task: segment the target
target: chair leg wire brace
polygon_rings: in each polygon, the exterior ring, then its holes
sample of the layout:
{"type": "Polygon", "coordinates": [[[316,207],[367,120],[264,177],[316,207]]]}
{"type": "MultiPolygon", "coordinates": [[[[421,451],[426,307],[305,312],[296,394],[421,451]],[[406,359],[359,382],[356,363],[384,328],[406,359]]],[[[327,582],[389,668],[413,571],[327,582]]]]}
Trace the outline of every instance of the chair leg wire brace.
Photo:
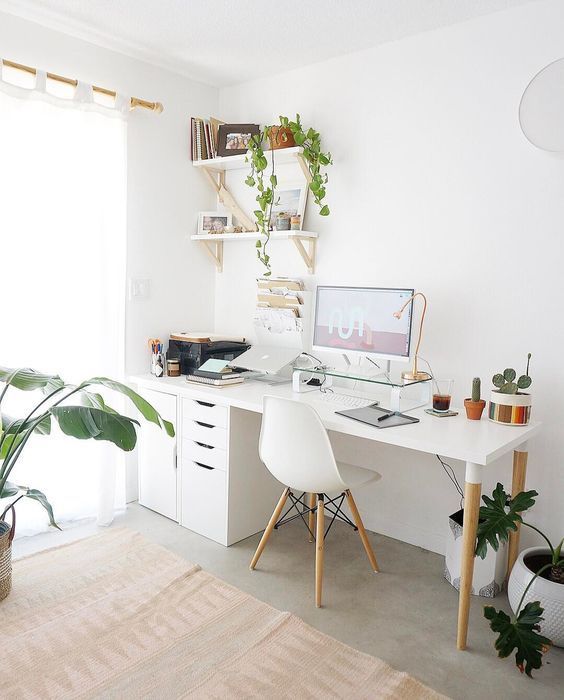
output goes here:
{"type": "Polygon", "coordinates": [[[372,568],[375,573],[379,571],[376,559],[357,508],[350,490],[346,490],[334,498],[329,498],[326,493],[310,494],[309,499],[309,504],[306,503],[306,493],[302,492],[300,496],[296,496],[290,489],[286,487],[276,507],[264,532],[251,562],[250,569],[254,570],[259,559],[273,530],[300,517],[309,532],[309,540],[316,543],[315,599],[317,607],[321,607],[323,568],[324,542],[333,524],[337,519],[352,527],[359,534],[372,568]],[[354,522],[343,512],[342,506],[346,498],[353,516],[354,522]],[[324,523],[324,518],[326,509],[332,517],[326,529],[324,523]],[[290,507],[282,514],[288,498],[291,502],[290,507]],[[314,533],[314,518],[316,522],[314,533]],[[293,510],[297,512],[290,515],[293,510]]]}

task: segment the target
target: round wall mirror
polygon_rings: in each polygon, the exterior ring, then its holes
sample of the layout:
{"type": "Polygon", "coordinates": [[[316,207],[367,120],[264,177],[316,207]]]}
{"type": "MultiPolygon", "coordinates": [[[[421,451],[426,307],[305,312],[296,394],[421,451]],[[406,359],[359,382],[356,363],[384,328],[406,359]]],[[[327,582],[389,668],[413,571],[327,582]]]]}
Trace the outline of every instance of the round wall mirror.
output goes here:
{"type": "Polygon", "coordinates": [[[534,145],[544,150],[555,152],[564,152],[564,57],[544,67],[531,81],[523,94],[519,108],[519,117],[521,128],[527,139],[534,145]]]}

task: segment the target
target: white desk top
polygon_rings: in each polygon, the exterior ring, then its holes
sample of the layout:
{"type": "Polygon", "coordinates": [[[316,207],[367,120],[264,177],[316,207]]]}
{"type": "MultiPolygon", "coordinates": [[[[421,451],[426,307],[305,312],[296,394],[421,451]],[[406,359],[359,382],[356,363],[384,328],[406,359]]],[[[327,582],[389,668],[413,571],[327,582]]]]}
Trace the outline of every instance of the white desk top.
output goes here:
{"type": "Polygon", "coordinates": [[[261,413],[263,397],[267,395],[283,396],[308,403],[314,406],[328,430],[392,445],[484,465],[490,464],[502,455],[518,447],[538,433],[541,427],[541,422],[533,422],[526,426],[506,426],[494,423],[484,417],[479,421],[467,420],[463,407],[457,417],[437,418],[425,413],[423,407],[407,413],[420,419],[420,423],[383,429],[379,429],[336,414],[338,407],[334,404],[316,399],[317,392],[294,393],[290,384],[271,386],[251,381],[224,388],[201,386],[187,383],[185,377],[173,378],[169,377],[157,378],[150,374],[130,377],[131,382],[143,387],[255,412],[261,413]]]}

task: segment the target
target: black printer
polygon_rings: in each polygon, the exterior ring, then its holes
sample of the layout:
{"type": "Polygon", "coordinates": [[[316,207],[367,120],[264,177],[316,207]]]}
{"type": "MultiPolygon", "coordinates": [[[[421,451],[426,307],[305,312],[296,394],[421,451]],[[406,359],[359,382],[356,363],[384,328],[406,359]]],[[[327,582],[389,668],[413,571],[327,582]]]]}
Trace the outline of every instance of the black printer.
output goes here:
{"type": "Polygon", "coordinates": [[[190,374],[209,359],[221,359],[231,361],[251,347],[244,339],[233,339],[217,336],[182,332],[184,333],[171,333],[169,341],[169,346],[167,355],[169,359],[180,359],[181,374],[190,374]]]}

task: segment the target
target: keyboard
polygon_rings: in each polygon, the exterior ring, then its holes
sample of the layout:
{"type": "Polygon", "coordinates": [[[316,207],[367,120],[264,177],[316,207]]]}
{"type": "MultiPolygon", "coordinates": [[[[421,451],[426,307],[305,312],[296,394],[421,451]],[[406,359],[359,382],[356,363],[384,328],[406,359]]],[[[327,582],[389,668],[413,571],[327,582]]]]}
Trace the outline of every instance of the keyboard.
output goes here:
{"type": "Polygon", "coordinates": [[[335,406],[335,408],[359,408],[366,407],[370,405],[378,405],[380,402],[374,399],[365,398],[357,396],[332,392],[326,391],[328,392],[319,392],[314,398],[325,403],[335,406]]]}

